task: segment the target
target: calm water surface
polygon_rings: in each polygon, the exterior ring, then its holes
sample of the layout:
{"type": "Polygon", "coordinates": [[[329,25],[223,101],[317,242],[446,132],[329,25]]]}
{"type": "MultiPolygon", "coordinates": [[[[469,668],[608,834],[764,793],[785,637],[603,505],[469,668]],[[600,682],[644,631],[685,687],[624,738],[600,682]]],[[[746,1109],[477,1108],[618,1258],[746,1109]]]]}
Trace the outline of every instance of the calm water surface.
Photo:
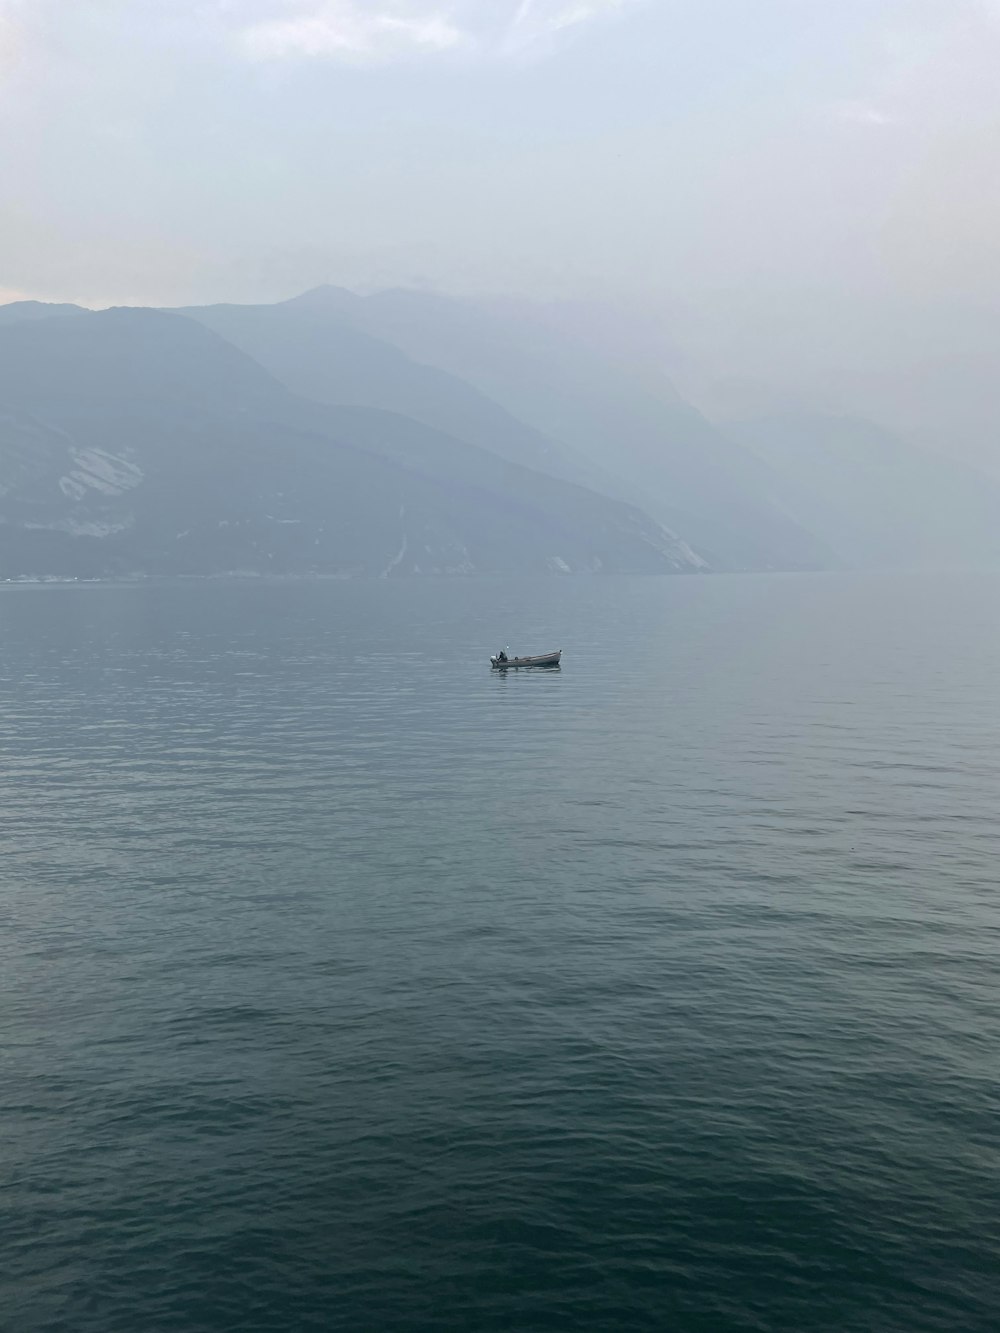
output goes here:
{"type": "Polygon", "coordinates": [[[552,1330],[991,1332],[1000,1326],[1000,615],[1000,578],[773,578],[626,581],[20,588],[0,590],[0,977],[1,1326],[20,1333],[552,1330]],[[518,650],[565,649],[562,672],[491,677],[485,658],[507,640],[518,650]]]}

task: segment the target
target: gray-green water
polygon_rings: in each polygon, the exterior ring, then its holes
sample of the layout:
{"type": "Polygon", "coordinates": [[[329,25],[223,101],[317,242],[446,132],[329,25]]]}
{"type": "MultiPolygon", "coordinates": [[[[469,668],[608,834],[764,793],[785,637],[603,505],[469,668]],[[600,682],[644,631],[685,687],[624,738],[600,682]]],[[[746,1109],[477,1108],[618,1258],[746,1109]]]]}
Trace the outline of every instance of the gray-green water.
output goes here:
{"type": "Polygon", "coordinates": [[[984,1331],[999,1326],[1000,579],[815,577],[378,585],[9,588],[0,592],[2,1188],[0,1324],[18,1333],[540,1330],[984,1331]],[[485,657],[506,641],[519,650],[565,649],[561,673],[491,677],[485,657]]]}

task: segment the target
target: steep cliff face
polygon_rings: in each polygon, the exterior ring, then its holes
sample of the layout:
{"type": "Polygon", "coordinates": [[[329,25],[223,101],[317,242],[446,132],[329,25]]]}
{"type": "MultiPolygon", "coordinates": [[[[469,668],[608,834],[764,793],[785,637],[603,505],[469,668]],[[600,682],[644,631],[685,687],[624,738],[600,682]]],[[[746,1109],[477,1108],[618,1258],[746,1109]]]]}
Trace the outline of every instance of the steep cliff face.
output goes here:
{"type": "Polygon", "coordinates": [[[396,577],[422,573],[597,571],[670,572],[699,569],[699,558],[641,511],[522,467],[390,412],[337,409],[298,398],[246,355],[189,318],[143,310],[111,310],[0,320],[0,577],[152,574],[274,573],[396,577]]]}

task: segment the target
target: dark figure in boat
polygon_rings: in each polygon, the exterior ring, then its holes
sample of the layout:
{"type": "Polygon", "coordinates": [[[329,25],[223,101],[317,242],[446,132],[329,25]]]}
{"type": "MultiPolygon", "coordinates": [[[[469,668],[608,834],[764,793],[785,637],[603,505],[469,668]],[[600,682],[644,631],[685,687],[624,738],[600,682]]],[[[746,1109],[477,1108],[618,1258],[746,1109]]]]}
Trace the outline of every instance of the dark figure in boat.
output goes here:
{"type": "Polygon", "coordinates": [[[497,655],[496,660],[499,663],[505,663],[508,661],[508,657],[505,651],[501,650],[497,655]]]}

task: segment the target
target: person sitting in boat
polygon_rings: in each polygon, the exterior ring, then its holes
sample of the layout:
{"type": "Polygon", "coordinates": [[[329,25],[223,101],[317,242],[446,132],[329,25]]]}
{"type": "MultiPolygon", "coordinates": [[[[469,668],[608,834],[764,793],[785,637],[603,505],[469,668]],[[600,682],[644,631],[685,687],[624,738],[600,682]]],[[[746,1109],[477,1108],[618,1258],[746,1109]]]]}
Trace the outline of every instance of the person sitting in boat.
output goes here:
{"type": "Polygon", "coordinates": [[[507,654],[504,650],[500,650],[497,656],[497,662],[507,662],[508,660],[507,654]]]}

